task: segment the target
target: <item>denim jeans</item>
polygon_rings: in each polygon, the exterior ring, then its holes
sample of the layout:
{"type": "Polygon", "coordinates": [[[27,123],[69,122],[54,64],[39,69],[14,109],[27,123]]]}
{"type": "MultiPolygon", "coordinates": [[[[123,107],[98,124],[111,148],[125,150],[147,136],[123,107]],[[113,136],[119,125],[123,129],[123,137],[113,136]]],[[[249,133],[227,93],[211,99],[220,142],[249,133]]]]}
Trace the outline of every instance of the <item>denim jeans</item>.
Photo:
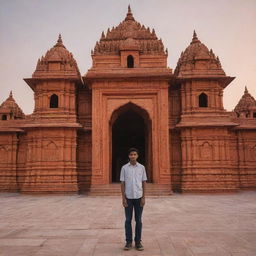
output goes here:
{"type": "Polygon", "coordinates": [[[125,207],[125,218],[126,216],[125,225],[125,229],[126,241],[128,242],[132,242],[132,223],[133,209],[134,207],[135,217],[135,223],[136,221],[135,230],[135,236],[134,238],[135,242],[139,242],[141,241],[142,225],[142,220],[141,222],[143,207],[140,206],[140,204],[141,198],[137,199],[127,199],[127,201],[128,207],[125,207]]]}

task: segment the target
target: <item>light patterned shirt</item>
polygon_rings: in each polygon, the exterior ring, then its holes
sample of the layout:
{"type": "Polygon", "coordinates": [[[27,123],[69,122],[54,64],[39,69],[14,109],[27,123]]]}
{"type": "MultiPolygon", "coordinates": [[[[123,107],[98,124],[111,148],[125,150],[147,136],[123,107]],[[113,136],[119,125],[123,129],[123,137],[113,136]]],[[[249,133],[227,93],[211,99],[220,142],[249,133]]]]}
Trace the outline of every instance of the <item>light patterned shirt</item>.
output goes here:
{"type": "Polygon", "coordinates": [[[141,164],[137,162],[135,163],[137,164],[133,165],[129,162],[128,163],[122,166],[120,177],[120,181],[124,181],[125,183],[125,194],[128,199],[136,199],[141,198],[143,194],[142,183],[142,182],[147,180],[146,172],[145,167],[141,164]]]}

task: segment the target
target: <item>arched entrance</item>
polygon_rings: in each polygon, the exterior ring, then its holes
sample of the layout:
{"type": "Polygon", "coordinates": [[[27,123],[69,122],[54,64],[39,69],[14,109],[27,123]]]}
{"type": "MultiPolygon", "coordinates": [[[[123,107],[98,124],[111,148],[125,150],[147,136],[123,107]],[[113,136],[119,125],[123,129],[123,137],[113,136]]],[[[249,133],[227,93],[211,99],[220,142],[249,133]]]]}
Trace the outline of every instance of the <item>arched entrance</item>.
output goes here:
{"type": "Polygon", "coordinates": [[[115,182],[119,182],[120,174],[121,167],[129,161],[127,152],[130,147],[134,147],[138,148],[140,153],[139,156],[138,161],[146,167],[148,182],[152,182],[152,165],[151,160],[152,156],[151,135],[151,121],[147,112],[141,108],[131,103],[129,103],[124,106],[120,108],[113,113],[111,122],[112,146],[111,163],[110,181],[115,182]]]}

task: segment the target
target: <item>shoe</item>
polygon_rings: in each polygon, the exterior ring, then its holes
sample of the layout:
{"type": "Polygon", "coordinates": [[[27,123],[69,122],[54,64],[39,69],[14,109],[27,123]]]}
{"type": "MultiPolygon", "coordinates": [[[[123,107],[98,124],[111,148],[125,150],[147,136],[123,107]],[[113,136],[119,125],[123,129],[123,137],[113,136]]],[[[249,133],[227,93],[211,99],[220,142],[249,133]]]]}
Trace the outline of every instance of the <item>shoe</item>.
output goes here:
{"type": "Polygon", "coordinates": [[[130,242],[126,242],[126,243],[123,249],[125,250],[129,250],[132,249],[132,243],[130,242]]]}
{"type": "Polygon", "coordinates": [[[141,242],[136,242],[135,244],[135,248],[140,251],[144,250],[143,245],[142,246],[141,242]]]}

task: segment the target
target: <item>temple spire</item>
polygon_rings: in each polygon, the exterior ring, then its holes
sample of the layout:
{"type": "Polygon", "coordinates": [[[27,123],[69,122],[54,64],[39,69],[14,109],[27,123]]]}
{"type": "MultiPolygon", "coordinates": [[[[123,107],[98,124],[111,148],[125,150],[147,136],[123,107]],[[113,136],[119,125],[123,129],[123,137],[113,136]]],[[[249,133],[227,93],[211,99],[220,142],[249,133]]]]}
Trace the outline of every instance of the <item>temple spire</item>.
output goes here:
{"type": "Polygon", "coordinates": [[[130,3],[128,6],[128,13],[131,13],[130,3]]]}
{"type": "Polygon", "coordinates": [[[65,48],[65,45],[64,47],[62,39],[61,34],[59,34],[57,42],[55,45],[56,48],[56,46],[63,47],[65,48]]]}
{"type": "Polygon", "coordinates": [[[245,89],[244,93],[248,93],[247,85],[246,87],[245,85],[245,89]]]}
{"type": "Polygon", "coordinates": [[[135,20],[131,11],[131,8],[129,4],[128,8],[128,12],[126,16],[125,21],[126,21],[130,20],[135,21],[135,20]]]}
{"type": "Polygon", "coordinates": [[[195,29],[193,32],[193,37],[191,43],[192,44],[199,42],[200,42],[198,39],[195,29]]]}
{"type": "Polygon", "coordinates": [[[13,98],[12,90],[11,89],[9,96],[9,98],[13,98]]]}

